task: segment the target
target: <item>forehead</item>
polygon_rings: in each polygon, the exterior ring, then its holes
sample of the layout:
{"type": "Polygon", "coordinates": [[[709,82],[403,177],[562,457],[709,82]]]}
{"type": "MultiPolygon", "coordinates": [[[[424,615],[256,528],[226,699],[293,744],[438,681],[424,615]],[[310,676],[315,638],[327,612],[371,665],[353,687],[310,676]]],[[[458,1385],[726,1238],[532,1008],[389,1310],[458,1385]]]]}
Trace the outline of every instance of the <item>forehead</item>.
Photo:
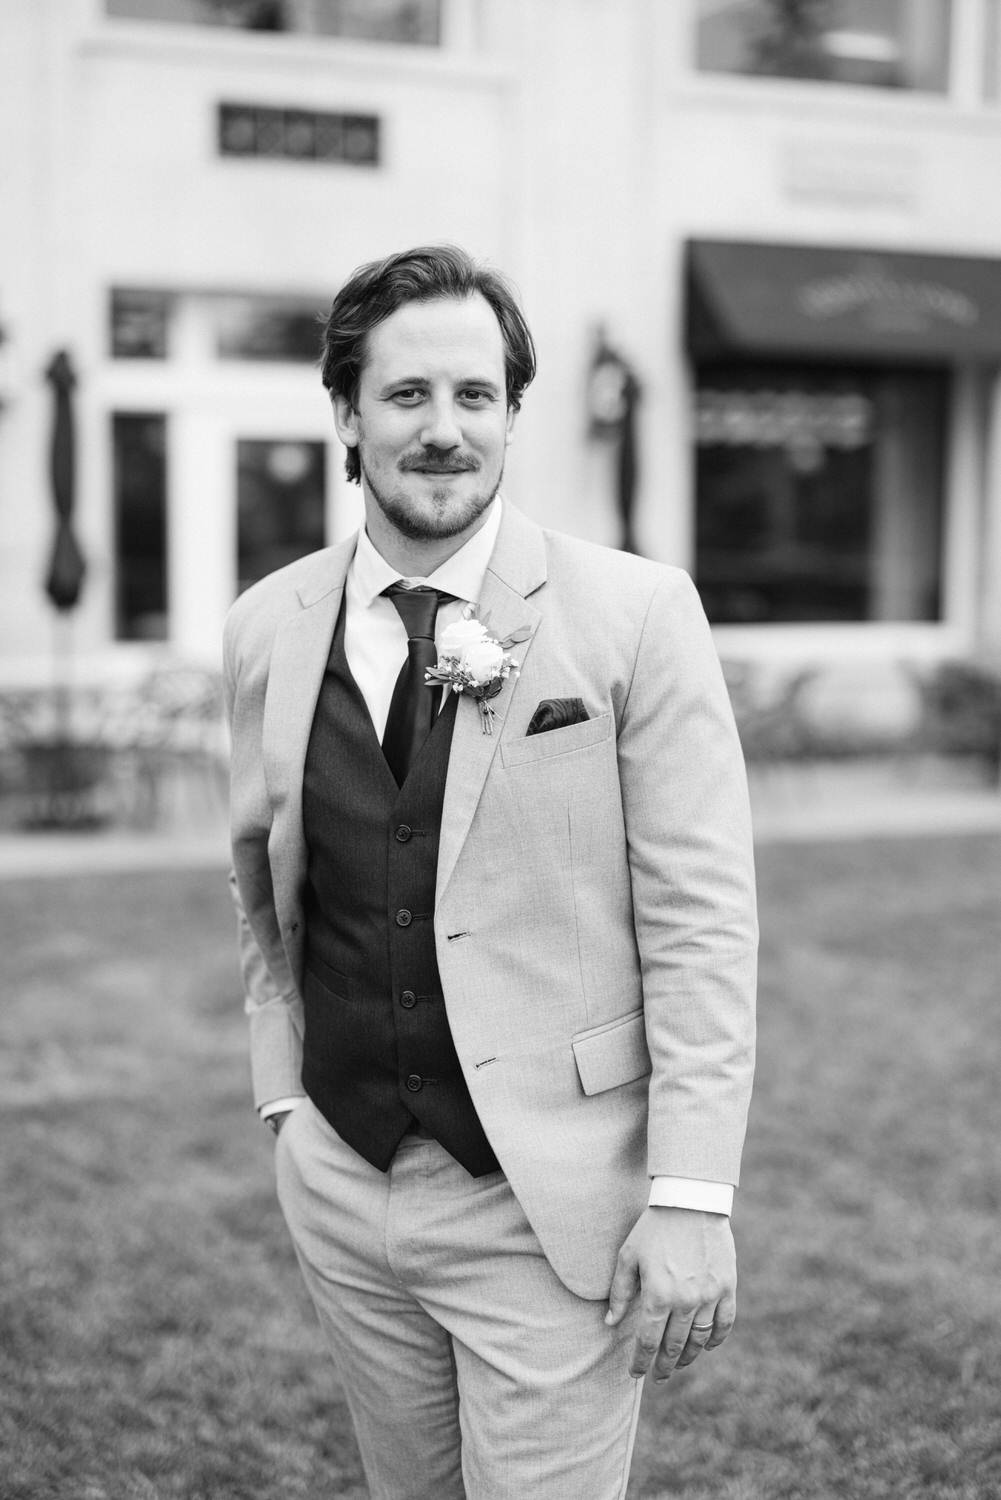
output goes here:
{"type": "Polygon", "coordinates": [[[445,298],[404,304],[368,333],[362,381],[380,383],[394,378],[445,377],[460,379],[479,377],[504,385],[504,344],[501,328],[493,309],[479,292],[467,298],[445,298]]]}

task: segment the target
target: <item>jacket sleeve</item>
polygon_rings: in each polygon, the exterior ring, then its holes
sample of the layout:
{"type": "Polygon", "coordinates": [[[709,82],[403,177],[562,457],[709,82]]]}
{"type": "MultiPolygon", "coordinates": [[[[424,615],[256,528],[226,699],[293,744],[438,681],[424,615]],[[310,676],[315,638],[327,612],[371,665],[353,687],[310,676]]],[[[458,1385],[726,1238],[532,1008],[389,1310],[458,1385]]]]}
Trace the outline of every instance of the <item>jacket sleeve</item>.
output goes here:
{"type": "Polygon", "coordinates": [[[224,678],[226,709],[231,739],[231,829],[233,865],[229,881],[237,917],[238,947],[250,1033],[254,1102],[258,1108],[272,1100],[301,1093],[303,1005],[286,957],[275,910],[268,846],[271,824],[271,811],[262,767],[261,740],[269,654],[259,643],[243,643],[236,608],[227,621],[224,637],[224,678]]]}
{"type": "Polygon", "coordinates": [[[693,583],[682,571],[670,569],[653,596],[643,625],[619,731],[618,754],[647,1039],[652,1065],[649,1088],[648,1172],[720,1182],[737,1183],[753,1072],[757,936],[752,845],[744,764],[730,704],[708,625],[693,583]]]}

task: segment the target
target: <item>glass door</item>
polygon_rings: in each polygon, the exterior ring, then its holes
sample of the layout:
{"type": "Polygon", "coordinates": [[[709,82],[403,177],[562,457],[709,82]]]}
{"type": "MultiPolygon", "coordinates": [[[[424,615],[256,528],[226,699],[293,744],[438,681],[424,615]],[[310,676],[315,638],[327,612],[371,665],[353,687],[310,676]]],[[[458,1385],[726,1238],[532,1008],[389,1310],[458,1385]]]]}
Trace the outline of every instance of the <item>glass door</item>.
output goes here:
{"type": "Polygon", "coordinates": [[[345,479],[343,450],[336,437],[326,397],[311,384],[300,400],[280,399],[276,389],[268,398],[255,397],[190,404],[177,414],[171,428],[174,457],[170,488],[170,600],[171,638],[179,647],[202,654],[216,648],[226,611],[239,593],[268,574],[355,531],[362,514],[361,493],[345,479]]]}
{"type": "Polygon", "coordinates": [[[326,545],[328,444],[320,439],[256,436],[235,438],[237,587],[238,592],[286,564],[326,545]]]}

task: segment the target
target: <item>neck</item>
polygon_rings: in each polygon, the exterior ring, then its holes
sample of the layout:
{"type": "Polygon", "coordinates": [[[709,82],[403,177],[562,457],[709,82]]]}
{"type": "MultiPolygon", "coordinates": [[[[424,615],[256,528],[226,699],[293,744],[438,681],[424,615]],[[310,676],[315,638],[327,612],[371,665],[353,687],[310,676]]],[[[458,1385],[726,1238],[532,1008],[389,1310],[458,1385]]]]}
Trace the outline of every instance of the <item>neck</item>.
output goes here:
{"type": "Polygon", "coordinates": [[[390,523],[376,506],[367,507],[366,528],[370,540],[382,557],[405,578],[419,577],[425,579],[466,544],[486,523],[489,507],[466,529],[455,535],[438,539],[413,539],[406,536],[390,523]]]}

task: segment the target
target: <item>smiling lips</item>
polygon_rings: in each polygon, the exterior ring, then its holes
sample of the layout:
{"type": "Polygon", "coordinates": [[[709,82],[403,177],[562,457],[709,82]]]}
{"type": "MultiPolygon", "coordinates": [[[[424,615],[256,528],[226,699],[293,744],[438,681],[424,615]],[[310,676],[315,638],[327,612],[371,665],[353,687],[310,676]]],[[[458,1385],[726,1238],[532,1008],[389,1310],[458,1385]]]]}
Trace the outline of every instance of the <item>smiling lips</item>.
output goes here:
{"type": "Polygon", "coordinates": [[[460,468],[421,465],[407,471],[436,476],[456,475],[471,471],[469,466],[464,466],[460,468]]]}

